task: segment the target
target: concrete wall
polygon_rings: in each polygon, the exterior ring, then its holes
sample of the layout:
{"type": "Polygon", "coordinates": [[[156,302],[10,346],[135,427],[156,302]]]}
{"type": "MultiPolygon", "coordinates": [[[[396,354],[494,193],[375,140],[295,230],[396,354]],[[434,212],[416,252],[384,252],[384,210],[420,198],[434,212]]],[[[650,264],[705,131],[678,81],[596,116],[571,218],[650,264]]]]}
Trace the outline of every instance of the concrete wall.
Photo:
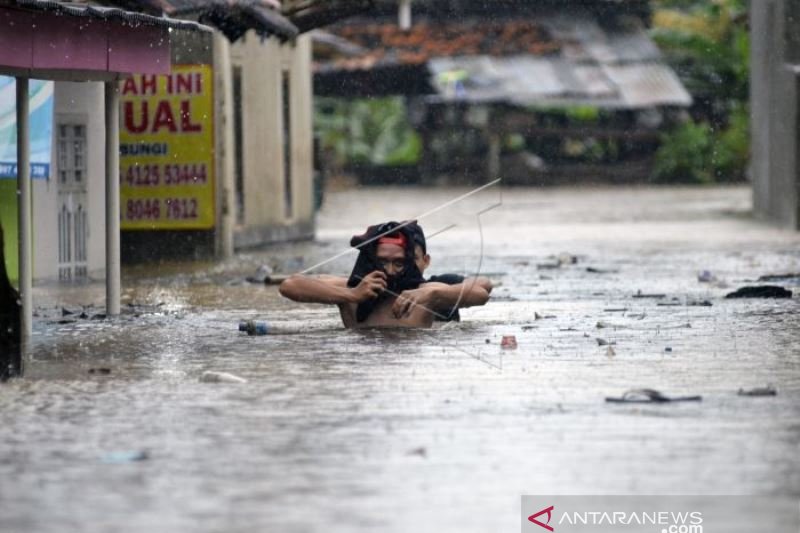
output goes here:
{"type": "Polygon", "coordinates": [[[312,237],[313,233],[313,155],[311,48],[310,37],[303,36],[293,42],[282,44],[276,39],[262,39],[250,31],[242,40],[231,47],[233,64],[241,68],[244,199],[243,223],[238,226],[235,233],[235,246],[241,248],[277,241],[312,237]],[[284,168],[283,73],[288,73],[290,97],[291,149],[291,209],[287,208],[284,168]]]}
{"type": "Polygon", "coordinates": [[[233,123],[232,67],[230,45],[229,41],[219,32],[215,32],[213,42],[214,86],[215,145],[217,218],[216,222],[217,234],[215,249],[216,256],[229,257],[234,253],[235,197],[235,188],[234,175],[235,171],[233,123]]]}
{"type": "Polygon", "coordinates": [[[798,86],[800,82],[800,65],[797,50],[796,37],[800,31],[800,0],[753,0],[750,5],[751,27],[751,95],[753,203],[757,216],[791,228],[800,229],[800,171],[798,153],[800,145],[798,135],[798,86]]]}
{"type": "Polygon", "coordinates": [[[105,176],[104,158],[105,154],[104,90],[103,83],[54,82],[54,112],[51,175],[48,180],[32,179],[33,187],[34,247],[33,254],[34,280],[58,280],[58,182],[57,133],[60,124],[84,124],[86,128],[86,168],[88,232],[87,239],[87,258],[88,274],[90,278],[103,278],[105,265],[105,176]]]}

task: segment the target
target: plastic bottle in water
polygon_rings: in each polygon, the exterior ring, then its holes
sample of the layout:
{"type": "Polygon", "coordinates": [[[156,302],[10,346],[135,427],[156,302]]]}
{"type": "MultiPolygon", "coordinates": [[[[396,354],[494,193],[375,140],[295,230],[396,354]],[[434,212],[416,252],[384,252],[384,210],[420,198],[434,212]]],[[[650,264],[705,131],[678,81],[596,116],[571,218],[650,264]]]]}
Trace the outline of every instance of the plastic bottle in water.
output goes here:
{"type": "Polygon", "coordinates": [[[252,336],[256,336],[267,335],[269,328],[267,322],[262,321],[248,320],[244,320],[239,322],[239,331],[243,331],[252,336]]]}

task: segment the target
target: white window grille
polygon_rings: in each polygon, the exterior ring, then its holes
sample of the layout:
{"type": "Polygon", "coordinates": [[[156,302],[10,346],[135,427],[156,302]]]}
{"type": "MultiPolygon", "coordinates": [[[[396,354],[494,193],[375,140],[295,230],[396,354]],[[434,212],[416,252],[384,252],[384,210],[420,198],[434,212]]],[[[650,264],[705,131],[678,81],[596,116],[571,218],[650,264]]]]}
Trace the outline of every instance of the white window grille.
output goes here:
{"type": "Polygon", "coordinates": [[[58,264],[59,279],[65,281],[86,279],[88,272],[87,260],[88,222],[87,214],[86,165],[86,127],[81,124],[60,124],[58,128],[57,150],[59,211],[58,216],[58,264]]]}

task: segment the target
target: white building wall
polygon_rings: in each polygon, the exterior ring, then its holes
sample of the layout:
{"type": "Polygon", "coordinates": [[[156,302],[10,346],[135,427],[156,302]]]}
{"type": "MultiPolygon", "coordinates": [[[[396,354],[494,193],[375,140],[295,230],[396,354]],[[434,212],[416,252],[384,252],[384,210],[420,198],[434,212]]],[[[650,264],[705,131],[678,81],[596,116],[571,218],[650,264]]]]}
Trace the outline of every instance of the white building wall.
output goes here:
{"type": "Polygon", "coordinates": [[[87,246],[87,263],[89,278],[103,278],[105,266],[104,197],[104,148],[105,136],[104,113],[104,89],[102,83],[88,83],[54,82],[54,120],[50,178],[46,180],[33,180],[34,253],[34,277],[35,281],[58,280],[58,180],[57,141],[59,123],[83,123],[86,127],[86,170],[88,227],[87,246]]]}
{"type": "Polygon", "coordinates": [[[314,216],[313,166],[313,87],[311,37],[305,35],[298,38],[294,46],[284,48],[288,51],[290,72],[292,131],[292,177],[293,199],[293,222],[303,224],[312,224],[314,216]]]}
{"type": "Polygon", "coordinates": [[[309,237],[313,236],[313,160],[311,44],[310,37],[302,36],[293,42],[281,44],[276,38],[263,39],[250,31],[243,39],[231,47],[232,63],[241,67],[242,119],[244,194],[244,222],[236,229],[235,242],[237,247],[255,246],[270,242],[309,237]],[[292,190],[291,213],[287,213],[285,202],[283,96],[283,76],[285,71],[289,77],[291,128],[291,186],[292,190]]]}

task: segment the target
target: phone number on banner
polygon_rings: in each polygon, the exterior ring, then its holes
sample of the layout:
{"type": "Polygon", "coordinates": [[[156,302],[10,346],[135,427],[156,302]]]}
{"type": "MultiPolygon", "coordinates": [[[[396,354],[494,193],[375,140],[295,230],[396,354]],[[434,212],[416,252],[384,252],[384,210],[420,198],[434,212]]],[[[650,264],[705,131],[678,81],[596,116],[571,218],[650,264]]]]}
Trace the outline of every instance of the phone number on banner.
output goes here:
{"type": "Polygon", "coordinates": [[[128,199],[123,209],[125,220],[132,221],[186,220],[199,219],[198,199],[190,197],[188,198],[144,198],[128,199]]]}
{"type": "Polygon", "coordinates": [[[132,165],[122,171],[120,177],[122,185],[130,187],[145,187],[167,185],[204,185],[208,183],[206,163],[193,163],[189,164],[156,164],[132,165]]]}

